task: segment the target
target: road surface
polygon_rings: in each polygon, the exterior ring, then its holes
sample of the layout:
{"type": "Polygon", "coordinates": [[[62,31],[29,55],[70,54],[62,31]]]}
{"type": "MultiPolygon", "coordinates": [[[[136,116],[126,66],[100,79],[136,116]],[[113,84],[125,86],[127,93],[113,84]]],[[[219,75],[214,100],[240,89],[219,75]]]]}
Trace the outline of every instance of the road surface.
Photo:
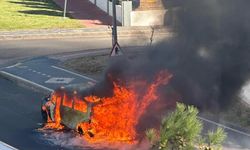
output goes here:
{"type": "MultiPolygon", "coordinates": [[[[42,135],[35,130],[40,126],[37,124],[41,122],[40,113],[40,99],[44,96],[40,93],[25,89],[14,84],[0,77],[0,117],[1,121],[0,128],[0,140],[17,148],[22,149],[62,149],[60,146],[54,146],[47,143],[49,141],[41,139],[42,135]]],[[[0,41],[0,65],[5,66],[11,63],[22,59],[45,55],[58,54],[66,52],[89,51],[89,49],[93,49],[104,48],[110,47],[111,43],[110,39],[96,39],[93,43],[93,39],[84,39],[79,38],[75,39],[60,39],[38,40],[7,41],[0,41]]],[[[233,149],[249,149],[249,144],[250,138],[247,136],[227,129],[225,130],[229,133],[230,141],[227,145],[230,147],[234,146],[233,149]]],[[[134,42],[134,46],[138,44],[136,40],[130,39],[122,39],[123,45],[127,45],[132,41],[134,42]]],[[[207,125],[210,128],[215,125],[207,123],[207,125]]],[[[67,140],[67,136],[72,136],[66,134],[66,139],[67,140]]],[[[143,42],[143,38],[139,41],[143,42]]],[[[56,134],[55,138],[59,136],[56,134]]],[[[61,136],[65,136],[65,135],[60,135],[61,136]]],[[[65,149],[64,145],[63,149],[65,149]]]]}
{"type": "MultiPolygon", "coordinates": [[[[67,52],[74,52],[86,50],[97,49],[102,49],[109,48],[111,51],[111,39],[109,38],[92,38],[88,39],[84,38],[65,38],[61,39],[54,39],[32,40],[18,40],[4,41],[0,41],[0,66],[5,64],[8,63],[12,63],[19,59],[30,58],[38,56],[42,56],[46,55],[57,54],[67,52]]],[[[121,39],[119,39],[119,43],[121,47],[142,46],[144,46],[149,45],[149,41],[150,42],[148,38],[139,38],[141,39],[135,38],[124,37],[121,39]]]]}
{"type": "Polygon", "coordinates": [[[49,150],[60,149],[60,147],[51,145],[47,143],[39,137],[41,135],[35,130],[40,126],[37,124],[41,122],[40,107],[40,100],[43,95],[39,93],[17,86],[13,83],[0,77],[0,121],[0,140],[14,147],[23,150],[27,149],[45,150],[43,149],[49,150]]]}

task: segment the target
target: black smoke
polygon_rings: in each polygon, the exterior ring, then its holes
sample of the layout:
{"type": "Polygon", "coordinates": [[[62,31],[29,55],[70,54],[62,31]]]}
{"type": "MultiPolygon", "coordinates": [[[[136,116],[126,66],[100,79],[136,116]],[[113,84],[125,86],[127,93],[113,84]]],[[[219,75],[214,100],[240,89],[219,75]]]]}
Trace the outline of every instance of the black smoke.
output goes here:
{"type": "Polygon", "coordinates": [[[100,96],[104,96],[108,93],[106,89],[112,89],[112,81],[117,80],[125,82],[133,78],[144,78],[150,82],[159,70],[166,69],[170,71],[173,75],[170,84],[160,90],[163,98],[169,90],[179,94],[180,100],[188,104],[192,104],[202,109],[219,108],[224,108],[234,101],[238,99],[237,95],[245,82],[249,79],[250,67],[250,1],[248,0],[165,0],[164,3],[168,11],[165,18],[166,27],[171,28],[174,33],[173,37],[162,42],[145,50],[144,55],[137,55],[135,59],[119,58],[113,60],[106,71],[105,79],[91,90],[91,92],[100,96]]]}
{"type": "Polygon", "coordinates": [[[172,84],[179,92],[185,102],[191,103],[204,108],[218,106],[222,108],[226,106],[236,99],[239,92],[244,83],[249,79],[250,67],[250,10],[248,6],[250,6],[250,1],[244,0],[184,0],[178,2],[178,5],[171,5],[175,2],[165,4],[171,4],[169,7],[170,12],[166,16],[166,25],[172,28],[176,35],[171,41],[158,45],[155,51],[158,51],[151,60],[166,60],[160,63],[164,63],[168,69],[171,69],[175,76],[172,84]]]}

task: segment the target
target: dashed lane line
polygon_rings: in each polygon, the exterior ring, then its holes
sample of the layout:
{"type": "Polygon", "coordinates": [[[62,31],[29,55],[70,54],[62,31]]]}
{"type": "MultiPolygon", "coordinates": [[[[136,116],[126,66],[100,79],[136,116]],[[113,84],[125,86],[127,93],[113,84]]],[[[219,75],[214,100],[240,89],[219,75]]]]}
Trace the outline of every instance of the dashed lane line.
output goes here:
{"type": "Polygon", "coordinates": [[[21,65],[23,63],[16,63],[16,64],[6,67],[7,68],[11,68],[21,65]]]}
{"type": "Polygon", "coordinates": [[[43,76],[47,76],[49,79],[51,76],[41,72],[37,71],[33,69],[29,68],[30,69],[26,69],[34,73],[36,73],[43,76]]]}
{"type": "Polygon", "coordinates": [[[26,82],[30,84],[41,88],[48,91],[52,92],[53,90],[44,86],[31,81],[23,78],[9,73],[4,71],[0,71],[0,73],[2,73],[4,75],[12,77],[20,80],[24,82],[26,82]]]}

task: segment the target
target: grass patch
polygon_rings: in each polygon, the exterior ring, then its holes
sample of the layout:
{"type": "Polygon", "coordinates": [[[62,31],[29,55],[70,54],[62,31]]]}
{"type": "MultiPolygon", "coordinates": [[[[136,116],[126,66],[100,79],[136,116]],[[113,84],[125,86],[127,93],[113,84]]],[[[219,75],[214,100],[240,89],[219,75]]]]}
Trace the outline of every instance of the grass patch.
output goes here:
{"type": "Polygon", "coordinates": [[[63,19],[62,17],[63,13],[57,5],[51,0],[0,0],[0,30],[5,30],[26,29],[41,29],[62,28],[76,28],[83,27],[78,20],[76,20],[68,18],[63,19]]]}
{"type": "Polygon", "coordinates": [[[62,65],[65,67],[71,69],[69,70],[74,70],[85,75],[88,75],[92,77],[100,78],[102,74],[107,66],[110,58],[109,55],[105,55],[106,54],[102,55],[90,56],[79,57],[81,58],[76,58],[65,61],[62,65]]]}

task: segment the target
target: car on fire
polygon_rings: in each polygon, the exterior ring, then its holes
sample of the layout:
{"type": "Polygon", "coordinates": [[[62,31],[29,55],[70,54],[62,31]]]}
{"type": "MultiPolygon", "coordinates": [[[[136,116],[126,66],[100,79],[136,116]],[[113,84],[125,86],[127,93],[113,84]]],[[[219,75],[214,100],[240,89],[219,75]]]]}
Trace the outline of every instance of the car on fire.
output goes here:
{"type": "Polygon", "coordinates": [[[77,126],[81,123],[84,123],[91,124],[92,108],[96,103],[92,102],[89,102],[83,99],[79,98],[76,91],[69,90],[65,90],[65,87],[63,87],[59,89],[54,91],[46,96],[42,99],[41,109],[41,113],[44,124],[45,125],[48,123],[58,123],[64,127],[70,129],[76,130],[80,135],[83,135],[87,133],[90,137],[91,137],[95,136],[91,129],[87,129],[87,131],[82,129],[81,126],[77,126]],[[58,112],[60,117],[58,118],[58,112]]]}

